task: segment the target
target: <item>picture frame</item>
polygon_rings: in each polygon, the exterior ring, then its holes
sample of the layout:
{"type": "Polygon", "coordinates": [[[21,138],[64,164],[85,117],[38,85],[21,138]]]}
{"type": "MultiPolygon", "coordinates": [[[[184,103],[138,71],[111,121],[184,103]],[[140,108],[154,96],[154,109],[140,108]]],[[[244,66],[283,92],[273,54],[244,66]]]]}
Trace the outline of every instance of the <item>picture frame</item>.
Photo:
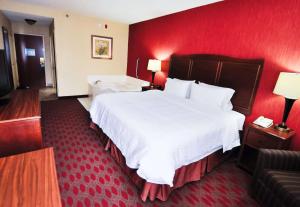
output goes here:
{"type": "Polygon", "coordinates": [[[102,36],[92,35],[91,38],[91,54],[92,58],[97,59],[112,59],[113,45],[113,39],[112,37],[108,37],[102,36]]]}

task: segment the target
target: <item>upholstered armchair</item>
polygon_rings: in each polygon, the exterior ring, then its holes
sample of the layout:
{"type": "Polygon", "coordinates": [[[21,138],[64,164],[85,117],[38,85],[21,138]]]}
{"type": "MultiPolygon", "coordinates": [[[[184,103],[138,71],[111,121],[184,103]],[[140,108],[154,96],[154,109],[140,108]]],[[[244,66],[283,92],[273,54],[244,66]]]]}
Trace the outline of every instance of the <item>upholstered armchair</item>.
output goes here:
{"type": "Polygon", "coordinates": [[[300,152],[283,150],[261,149],[259,153],[255,171],[254,172],[252,190],[252,194],[255,199],[263,206],[282,207],[300,207],[300,152]]]}

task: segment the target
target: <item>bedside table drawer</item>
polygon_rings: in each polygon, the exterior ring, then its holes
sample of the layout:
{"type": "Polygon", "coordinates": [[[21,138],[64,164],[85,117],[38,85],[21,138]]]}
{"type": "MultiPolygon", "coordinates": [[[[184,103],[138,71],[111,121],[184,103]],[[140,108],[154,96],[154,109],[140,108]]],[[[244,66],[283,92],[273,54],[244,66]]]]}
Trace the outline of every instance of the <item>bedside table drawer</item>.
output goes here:
{"type": "Polygon", "coordinates": [[[247,144],[256,148],[262,148],[277,149],[278,147],[278,140],[276,140],[276,138],[265,136],[267,135],[261,134],[253,130],[251,130],[247,133],[249,133],[247,137],[247,144]]]}
{"type": "Polygon", "coordinates": [[[142,87],[142,91],[155,90],[163,90],[163,87],[159,85],[155,85],[151,86],[144,86],[142,87]]]}
{"type": "Polygon", "coordinates": [[[288,133],[283,133],[276,130],[272,127],[268,128],[264,128],[251,123],[246,127],[246,129],[243,137],[243,141],[238,160],[238,165],[252,174],[255,168],[257,157],[259,153],[259,149],[263,148],[270,149],[289,149],[290,142],[295,133],[294,129],[288,133]]]}

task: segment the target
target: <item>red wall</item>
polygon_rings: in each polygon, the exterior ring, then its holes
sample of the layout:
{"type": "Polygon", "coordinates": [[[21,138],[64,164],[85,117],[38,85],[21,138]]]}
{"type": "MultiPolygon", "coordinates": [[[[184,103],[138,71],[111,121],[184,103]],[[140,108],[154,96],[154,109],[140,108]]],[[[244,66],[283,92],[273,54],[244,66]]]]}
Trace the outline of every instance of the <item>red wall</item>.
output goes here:
{"type": "MultiPolygon", "coordinates": [[[[136,59],[140,57],[139,72],[140,78],[146,80],[151,80],[151,72],[146,70],[148,59],[153,58],[164,60],[168,60],[171,54],[175,53],[180,54],[206,53],[213,54],[219,54],[243,58],[265,58],[265,64],[254,106],[252,115],[247,118],[247,121],[253,121],[257,116],[262,115],[274,119],[275,122],[280,122],[282,116],[284,104],[284,98],[273,94],[272,92],[280,71],[287,71],[300,72],[300,0],[294,0],[284,1],[280,0],[230,0],[196,8],[143,22],[130,25],[129,30],[129,44],[127,74],[135,77],[135,69],[136,59]]],[[[295,103],[288,120],[288,125],[296,130],[297,135],[293,140],[292,145],[294,149],[300,149],[300,102],[298,99],[295,103]]],[[[167,73],[167,66],[164,67],[165,72],[160,72],[156,78],[156,83],[163,84],[167,73]]]]}

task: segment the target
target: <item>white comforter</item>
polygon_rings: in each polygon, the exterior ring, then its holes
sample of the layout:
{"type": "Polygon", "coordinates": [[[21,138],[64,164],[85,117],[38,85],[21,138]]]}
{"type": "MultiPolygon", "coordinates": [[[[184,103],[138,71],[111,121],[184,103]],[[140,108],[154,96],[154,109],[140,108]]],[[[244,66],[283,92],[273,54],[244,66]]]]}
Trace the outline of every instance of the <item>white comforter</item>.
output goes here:
{"type": "Polygon", "coordinates": [[[90,113],[92,121],[97,124],[119,149],[126,159],[126,164],[131,168],[136,169],[139,176],[152,183],[173,185],[173,179],[176,169],[201,159],[215,151],[222,148],[224,152],[240,145],[239,132],[242,128],[245,118],[243,115],[234,111],[225,112],[206,104],[195,103],[188,99],[178,98],[161,91],[152,90],[145,92],[102,94],[97,96],[92,103],[90,113]]]}

